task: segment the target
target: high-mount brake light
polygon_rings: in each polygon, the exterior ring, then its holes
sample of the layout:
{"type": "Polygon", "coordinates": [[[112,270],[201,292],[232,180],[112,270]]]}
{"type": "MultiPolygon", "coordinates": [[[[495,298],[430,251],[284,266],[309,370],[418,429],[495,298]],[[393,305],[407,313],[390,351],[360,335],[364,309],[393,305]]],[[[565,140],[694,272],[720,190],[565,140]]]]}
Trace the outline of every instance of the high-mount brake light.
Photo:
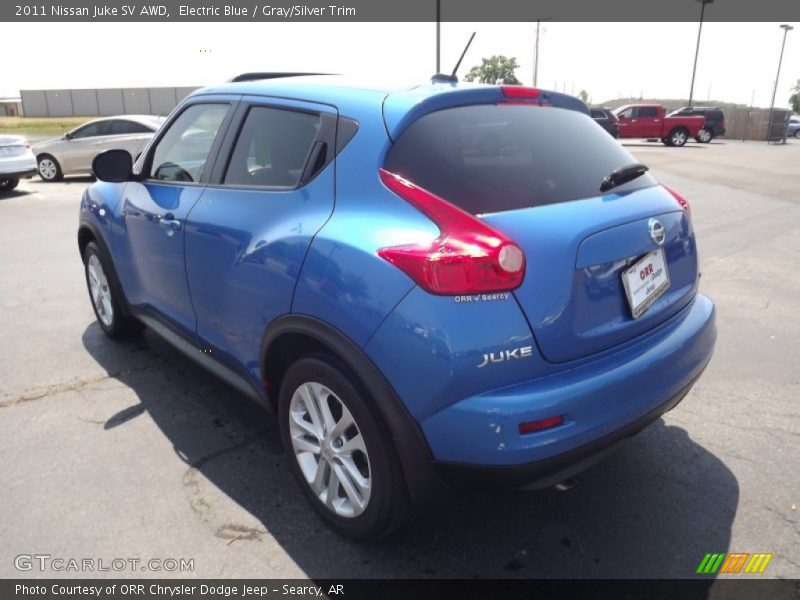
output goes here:
{"type": "Polygon", "coordinates": [[[502,93],[506,98],[521,99],[537,99],[541,96],[541,92],[539,89],[528,87],[513,85],[505,85],[501,86],[502,93]]]}
{"type": "Polygon", "coordinates": [[[687,215],[691,216],[691,208],[687,200],[681,196],[681,195],[671,188],[663,184],[661,184],[664,189],[670,193],[685,211],[686,211],[687,215]]]}
{"type": "Polygon", "coordinates": [[[543,94],[540,89],[515,85],[504,85],[499,87],[505,99],[497,103],[501,105],[552,106],[552,103],[543,94]]]}
{"type": "Polygon", "coordinates": [[[503,234],[490,227],[479,219],[409,181],[384,169],[380,169],[380,178],[386,187],[419,210],[434,222],[440,230],[440,235],[430,242],[387,247],[379,249],[377,254],[402,270],[425,290],[438,295],[453,295],[510,291],[522,284],[525,272],[525,256],[520,247],[503,234]]]}

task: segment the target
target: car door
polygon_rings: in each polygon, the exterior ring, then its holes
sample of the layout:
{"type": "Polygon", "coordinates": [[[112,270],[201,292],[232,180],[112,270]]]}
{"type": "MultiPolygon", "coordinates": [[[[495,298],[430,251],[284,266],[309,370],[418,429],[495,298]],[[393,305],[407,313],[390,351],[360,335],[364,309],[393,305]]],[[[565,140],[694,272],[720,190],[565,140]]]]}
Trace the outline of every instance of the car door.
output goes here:
{"type": "Polygon", "coordinates": [[[89,123],[71,132],[67,138],[59,157],[63,172],[90,172],[92,161],[109,130],[109,121],[103,120],[89,123]]]}
{"type": "Polygon", "coordinates": [[[635,107],[629,107],[623,111],[616,114],[619,120],[619,127],[620,137],[636,137],[636,124],[633,118],[635,107]]]}
{"type": "Polygon", "coordinates": [[[195,320],[187,283],[184,259],[184,227],[186,216],[205,190],[205,185],[224,133],[232,115],[236,97],[221,97],[205,100],[201,98],[184,105],[160,134],[148,151],[137,180],[128,183],[123,192],[123,198],[116,209],[121,227],[114,240],[114,250],[119,274],[129,302],[134,309],[149,311],[186,335],[194,336],[195,320]]]}
{"type": "Polygon", "coordinates": [[[662,124],[662,120],[659,116],[658,108],[654,106],[642,106],[635,109],[634,114],[634,120],[636,121],[637,135],[646,138],[657,138],[661,137],[662,124]]]}
{"type": "Polygon", "coordinates": [[[241,370],[260,386],[258,363],[262,334],[272,319],[290,312],[296,281],[313,237],[331,215],[334,202],[334,169],[336,110],[330,106],[298,101],[244,97],[236,124],[230,127],[224,147],[230,148],[227,160],[218,161],[213,179],[205,193],[190,212],[186,225],[186,264],[189,287],[197,317],[197,333],[203,344],[214,352],[214,356],[241,370]]]}

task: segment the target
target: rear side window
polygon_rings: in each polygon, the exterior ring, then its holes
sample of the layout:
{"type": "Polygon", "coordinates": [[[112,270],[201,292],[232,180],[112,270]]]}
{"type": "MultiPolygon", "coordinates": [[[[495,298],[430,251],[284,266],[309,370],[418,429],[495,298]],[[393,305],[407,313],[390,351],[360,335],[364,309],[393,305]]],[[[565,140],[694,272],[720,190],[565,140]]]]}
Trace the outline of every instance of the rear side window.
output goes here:
{"type": "Polygon", "coordinates": [[[604,111],[597,109],[591,109],[591,114],[592,118],[598,119],[598,118],[602,119],[606,118],[606,115],[604,111]]]}
{"type": "Polygon", "coordinates": [[[264,187],[296,187],[303,173],[306,162],[319,132],[321,119],[319,114],[266,107],[253,107],[249,111],[238,138],[225,175],[224,184],[264,187]]]}
{"type": "MultiPolygon", "coordinates": [[[[387,155],[386,168],[473,214],[483,214],[551,204],[600,195],[601,181],[614,170],[637,161],[586,114],[558,108],[511,105],[479,105],[445,109],[422,117],[402,133],[387,155]]],[[[654,185],[656,180],[646,174],[614,189],[615,194],[654,185]]]]}
{"type": "Polygon", "coordinates": [[[110,134],[112,135],[133,134],[148,133],[152,133],[153,130],[142,124],[131,121],[121,120],[111,121],[110,134]]]}
{"type": "Polygon", "coordinates": [[[654,118],[658,116],[658,110],[654,107],[639,107],[637,110],[637,116],[647,118],[654,118]]]}

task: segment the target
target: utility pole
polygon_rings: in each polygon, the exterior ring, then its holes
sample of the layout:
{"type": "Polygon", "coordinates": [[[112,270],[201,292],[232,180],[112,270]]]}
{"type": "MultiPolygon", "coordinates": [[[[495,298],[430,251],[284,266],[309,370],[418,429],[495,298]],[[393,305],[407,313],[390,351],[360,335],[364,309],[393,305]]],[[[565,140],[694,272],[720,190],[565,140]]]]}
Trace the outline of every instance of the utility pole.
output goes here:
{"type": "Polygon", "coordinates": [[[538,79],[539,48],[540,38],[540,25],[542,21],[547,21],[552,20],[549,18],[542,19],[537,19],[536,24],[536,31],[534,53],[533,81],[533,87],[537,87],[538,79]]]}
{"type": "Polygon", "coordinates": [[[767,142],[769,142],[770,131],[773,118],[774,105],[779,81],[783,55],[785,47],[786,39],[788,32],[794,28],[791,25],[783,24],[779,26],[784,30],[784,34],[775,82],[770,109],[767,133],[767,142]]]}
{"type": "Polygon", "coordinates": [[[437,74],[441,73],[440,62],[440,37],[441,15],[440,8],[441,0],[436,0],[436,69],[435,73],[437,74]]]}
{"type": "Polygon", "coordinates": [[[701,12],[698,32],[695,57],[694,62],[688,105],[689,109],[692,107],[693,91],[695,80],[697,63],[701,36],[704,16],[704,12],[706,4],[713,3],[714,0],[696,0],[701,3],[701,12]]]}

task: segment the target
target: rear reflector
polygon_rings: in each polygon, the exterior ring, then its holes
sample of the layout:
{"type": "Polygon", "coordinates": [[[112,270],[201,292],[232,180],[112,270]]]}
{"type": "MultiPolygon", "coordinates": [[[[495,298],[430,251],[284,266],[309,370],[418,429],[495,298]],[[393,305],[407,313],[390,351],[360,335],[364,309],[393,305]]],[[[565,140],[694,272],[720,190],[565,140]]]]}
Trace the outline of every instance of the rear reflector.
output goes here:
{"type": "Polygon", "coordinates": [[[662,187],[669,192],[686,212],[691,217],[691,209],[688,201],[675,191],[662,183],[662,187]]]}
{"type": "Polygon", "coordinates": [[[386,187],[422,212],[436,224],[441,234],[429,243],[419,243],[388,247],[378,250],[378,255],[402,270],[419,285],[429,292],[440,295],[454,295],[476,293],[510,291],[522,284],[525,272],[525,256],[518,245],[477,218],[396,174],[380,169],[380,178],[386,187]]]}
{"type": "Polygon", "coordinates": [[[559,415],[535,421],[523,423],[519,423],[519,434],[525,434],[542,431],[563,424],[564,420],[563,415],[559,415]]]}

